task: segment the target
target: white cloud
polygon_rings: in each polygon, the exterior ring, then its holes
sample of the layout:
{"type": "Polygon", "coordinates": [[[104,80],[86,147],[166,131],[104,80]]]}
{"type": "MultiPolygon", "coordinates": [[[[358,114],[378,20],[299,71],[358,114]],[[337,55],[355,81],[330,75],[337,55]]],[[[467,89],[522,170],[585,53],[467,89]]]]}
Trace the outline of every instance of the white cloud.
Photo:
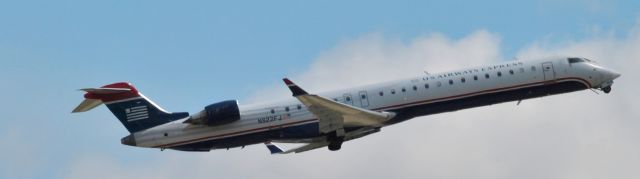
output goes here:
{"type": "MultiPolygon", "coordinates": [[[[596,35],[590,38],[560,45],[538,42],[522,49],[518,56],[522,59],[533,57],[565,54],[583,56],[597,60],[603,65],[620,71],[624,76],[617,80],[612,93],[597,95],[590,91],[585,91],[525,101],[517,107],[514,102],[417,118],[394,126],[383,128],[382,132],[365,138],[345,143],[341,152],[330,152],[325,149],[295,155],[272,156],[260,145],[250,146],[243,150],[215,151],[208,153],[191,153],[171,152],[159,153],[156,160],[143,163],[129,164],[104,157],[80,156],[70,168],[67,178],[92,178],[109,175],[113,178],[209,178],[213,177],[226,178],[408,178],[634,178],[639,175],[637,168],[640,164],[640,127],[638,105],[639,98],[636,93],[638,77],[635,72],[640,65],[640,32],[635,28],[621,38],[608,35],[596,35]]],[[[379,34],[369,34],[356,39],[345,40],[332,49],[321,54],[307,70],[291,77],[310,91],[320,91],[417,75],[425,68],[433,72],[502,60],[500,49],[500,36],[481,30],[461,39],[450,39],[440,34],[431,34],[419,37],[407,43],[394,39],[389,39],[379,34]]],[[[256,94],[274,93],[284,97],[289,94],[278,82],[274,87],[256,94]]],[[[260,96],[252,100],[261,100],[260,96]]]]}
{"type": "MultiPolygon", "coordinates": [[[[395,80],[401,78],[412,77],[422,74],[426,71],[433,73],[470,65],[479,65],[486,62],[496,62],[502,59],[499,50],[500,37],[487,31],[481,30],[471,34],[463,39],[455,40],[450,39],[441,34],[435,33],[417,37],[406,44],[398,39],[388,39],[378,33],[368,34],[355,39],[344,40],[335,47],[323,53],[302,73],[290,77],[304,87],[316,91],[324,91],[343,88],[346,86],[361,85],[385,81],[395,80]]],[[[249,99],[249,103],[273,100],[273,95],[266,96],[261,94],[267,91],[279,98],[289,97],[289,91],[280,83],[275,83],[266,90],[257,92],[254,96],[249,99]]]]}
{"type": "Polygon", "coordinates": [[[29,135],[29,131],[17,126],[13,126],[5,131],[1,131],[0,139],[0,143],[2,146],[2,152],[0,152],[0,158],[3,162],[0,162],[0,178],[20,178],[33,177],[35,172],[41,169],[42,158],[37,151],[38,144],[33,143],[34,140],[32,135],[29,135]]]}

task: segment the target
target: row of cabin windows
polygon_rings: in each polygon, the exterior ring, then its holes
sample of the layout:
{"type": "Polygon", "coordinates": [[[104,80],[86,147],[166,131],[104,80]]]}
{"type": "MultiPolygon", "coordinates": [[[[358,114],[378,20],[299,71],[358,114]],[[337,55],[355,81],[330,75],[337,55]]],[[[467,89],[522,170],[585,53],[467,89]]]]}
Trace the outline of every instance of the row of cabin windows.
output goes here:
{"type": "MultiPolygon", "coordinates": [[[[442,86],[442,82],[438,81],[436,83],[437,87],[441,87],[442,86]]],[[[463,77],[460,78],[461,83],[465,83],[466,81],[467,80],[463,77]]],[[[453,79],[449,79],[448,83],[452,86],[454,82],[453,79]]],[[[426,89],[430,89],[430,85],[425,83],[424,88],[426,89]]],[[[519,69],[520,73],[525,73],[525,68],[521,68],[519,69]]],[[[502,76],[502,72],[498,71],[496,76],[500,77],[502,76]]],[[[516,73],[512,70],[513,69],[509,70],[509,74],[513,75],[516,73]]],[[[479,76],[475,75],[473,77],[474,81],[478,81],[478,77],[479,76]]],[[[414,86],[411,88],[415,91],[419,90],[417,86],[414,86]]],[[[531,71],[536,71],[536,67],[535,66],[531,66],[531,71]]],[[[489,79],[490,77],[489,73],[486,73],[485,76],[486,79],[489,79]]],[[[300,104],[295,107],[299,110],[303,109],[302,108],[300,104]]],[[[391,94],[396,94],[396,93],[395,89],[390,90],[391,94]]],[[[380,90],[379,94],[380,96],[384,96],[384,92],[380,90]]],[[[290,111],[290,107],[285,107],[285,111],[288,112],[290,111]]],[[[275,109],[270,109],[271,114],[275,114],[275,109]]],[[[347,101],[351,101],[351,98],[347,96],[345,99],[347,101]]],[[[361,99],[366,99],[366,95],[361,95],[361,99]]],[[[403,87],[401,90],[402,92],[406,92],[406,88],[403,87]]],[[[338,99],[334,97],[334,101],[338,101],[338,99]]]]}
{"type": "MultiPolygon", "coordinates": [[[[302,105],[299,104],[296,106],[297,110],[301,110],[302,109],[302,105]]],[[[287,107],[285,107],[285,111],[288,112],[290,111],[290,109],[287,105],[287,107]]],[[[275,112],[275,109],[271,109],[270,112],[272,114],[276,113],[275,112]]]]}
{"type": "MultiPolygon", "coordinates": [[[[465,77],[461,77],[460,79],[461,83],[465,83],[466,82],[466,78],[465,77]]],[[[514,75],[515,73],[516,72],[512,69],[510,69],[509,72],[510,75],[514,75]]],[[[485,79],[489,79],[491,74],[487,73],[483,76],[485,76],[485,79]]],[[[503,72],[499,71],[496,73],[498,77],[502,77],[502,73],[503,72]]],[[[455,84],[454,83],[453,79],[449,79],[448,83],[451,85],[455,84]]],[[[477,75],[474,75],[473,78],[474,81],[478,81],[478,79],[479,79],[477,75]]],[[[437,81],[436,84],[439,87],[443,86],[441,85],[443,84],[439,81],[437,81]]],[[[524,73],[525,71],[525,69],[523,68],[519,68],[520,73],[524,73]]],[[[429,84],[425,84],[424,87],[425,89],[429,89],[430,85],[429,84]]],[[[535,66],[531,66],[531,71],[536,71],[536,67],[535,66]]],[[[379,91],[379,96],[384,96],[384,92],[383,91],[379,91]]],[[[415,91],[417,91],[417,86],[413,86],[412,89],[415,91]]],[[[395,94],[396,93],[394,89],[391,89],[391,94],[395,94]]],[[[403,92],[406,92],[406,89],[404,87],[400,90],[403,92]]]]}

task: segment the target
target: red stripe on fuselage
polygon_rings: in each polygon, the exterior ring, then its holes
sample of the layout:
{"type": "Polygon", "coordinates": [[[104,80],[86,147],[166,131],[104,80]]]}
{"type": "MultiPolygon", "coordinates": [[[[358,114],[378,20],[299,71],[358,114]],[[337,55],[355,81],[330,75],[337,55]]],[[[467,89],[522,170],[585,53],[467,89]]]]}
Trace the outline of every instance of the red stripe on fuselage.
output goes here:
{"type": "Polygon", "coordinates": [[[410,106],[423,103],[428,103],[436,101],[441,101],[453,99],[457,98],[461,98],[473,96],[483,94],[495,92],[507,91],[513,89],[523,88],[533,86],[559,81],[570,80],[576,80],[580,81],[585,84],[590,89],[592,85],[587,81],[583,79],[579,78],[570,77],[568,78],[562,78],[554,80],[549,81],[545,81],[532,83],[516,85],[507,87],[499,88],[492,89],[469,93],[451,96],[439,98],[420,101],[413,102],[409,103],[395,105],[389,106],[373,109],[371,110],[386,110],[396,108],[402,106],[410,106]]]}
{"type": "MultiPolygon", "coordinates": [[[[452,99],[468,97],[483,94],[498,92],[527,87],[548,83],[560,81],[570,80],[574,80],[579,81],[585,84],[587,88],[591,88],[592,86],[588,81],[580,78],[571,77],[567,78],[560,78],[555,80],[539,82],[517,85],[506,87],[487,90],[452,96],[426,100],[408,103],[395,105],[373,109],[371,110],[386,110],[400,107],[401,106],[409,106],[427,104],[433,102],[445,101],[452,99]]],[[[252,132],[270,128],[278,128],[289,125],[294,125],[312,121],[316,120],[318,119],[309,119],[300,121],[274,126],[262,127],[248,130],[210,136],[179,142],[152,147],[155,148],[164,148],[184,144],[209,140],[210,139],[224,137],[232,135],[252,132]]]]}

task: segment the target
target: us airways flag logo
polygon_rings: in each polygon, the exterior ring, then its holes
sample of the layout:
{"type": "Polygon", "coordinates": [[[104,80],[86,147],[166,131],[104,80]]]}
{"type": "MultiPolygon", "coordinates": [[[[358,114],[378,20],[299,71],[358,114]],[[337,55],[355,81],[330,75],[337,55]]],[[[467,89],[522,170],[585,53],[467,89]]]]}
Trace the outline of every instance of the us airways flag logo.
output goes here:
{"type": "Polygon", "coordinates": [[[125,109],[125,112],[128,123],[129,122],[145,119],[149,118],[148,117],[148,108],[145,104],[144,106],[140,106],[128,108],[125,109]]]}

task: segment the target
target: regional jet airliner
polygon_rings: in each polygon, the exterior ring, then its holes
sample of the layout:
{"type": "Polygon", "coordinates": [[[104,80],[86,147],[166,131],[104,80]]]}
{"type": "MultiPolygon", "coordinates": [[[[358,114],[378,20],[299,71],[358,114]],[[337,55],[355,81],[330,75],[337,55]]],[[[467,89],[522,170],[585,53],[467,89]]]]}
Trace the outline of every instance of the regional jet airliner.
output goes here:
{"type": "Polygon", "coordinates": [[[103,103],[114,114],[131,134],[121,139],[121,143],[130,146],[188,151],[209,151],[215,149],[226,149],[264,143],[272,154],[298,153],[324,147],[332,151],[339,150],[343,142],[363,137],[378,132],[384,127],[411,119],[416,117],[507,102],[518,102],[528,99],[583,90],[600,90],[609,94],[614,79],[618,78],[620,74],[601,66],[593,60],[576,57],[555,57],[526,61],[513,61],[435,74],[416,73],[415,77],[321,93],[313,93],[313,89],[304,89],[287,78],[283,79],[284,83],[290,90],[293,97],[286,101],[264,105],[239,105],[236,100],[226,100],[206,106],[203,110],[192,115],[186,112],[167,112],[142,94],[132,84],[124,82],[115,83],[96,88],[84,88],[84,101],[72,112],[85,112],[103,103]],[[272,143],[305,143],[301,146],[287,150],[283,150],[272,143]]]}

